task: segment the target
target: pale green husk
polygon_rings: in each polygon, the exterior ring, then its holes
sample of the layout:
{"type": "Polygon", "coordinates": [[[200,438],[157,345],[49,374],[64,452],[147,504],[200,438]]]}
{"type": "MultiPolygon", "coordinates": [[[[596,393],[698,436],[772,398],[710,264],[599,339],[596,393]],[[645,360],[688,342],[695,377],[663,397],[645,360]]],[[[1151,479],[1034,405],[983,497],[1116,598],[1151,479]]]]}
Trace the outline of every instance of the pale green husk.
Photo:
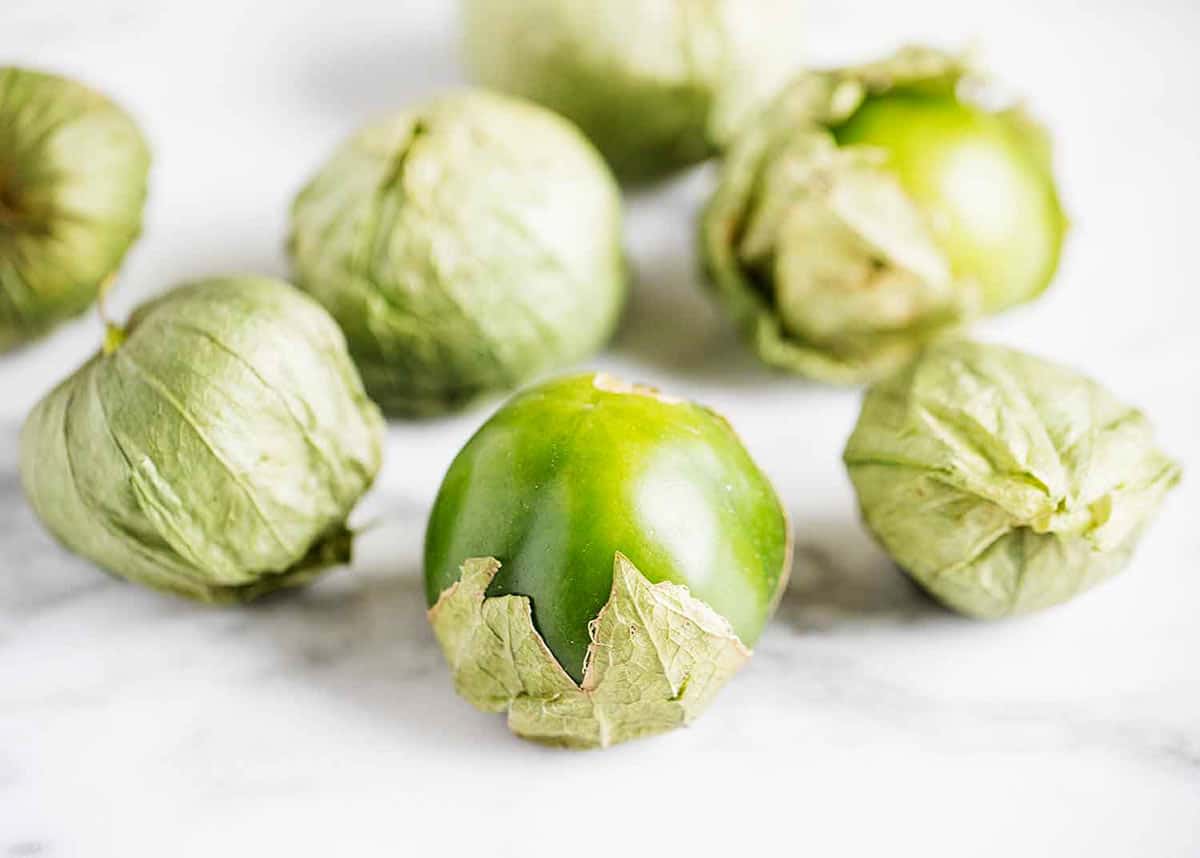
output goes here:
{"type": "Polygon", "coordinates": [[[567,116],[584,130],[623,178],[642,181],[705,158],[724,145],[749,114],[776,91],[801,66],[802,2],[793,0],[463,0],[465,55],[477,79],[485,85],[531,98],[567,116]]]}
{"type": "Polygon", "coordinates": [[[387,414],[426,415],[458,407],[481,395],[511,389],[542,372],[581,359],[604,345],[615,327],[626,292],[619,191],[609,170],[592,146],[567,121],[538,106],[503,96],[476,91],[453,94],[369,125],[344,144],[294,201],[289,248],[297,283],[319,300],[341,324],[369,392],[387,414]]]}
{"type": "Polygon", "coordinates": [[[749,659],[750,653],[725,619],[688,593],[687,588],[667,582],[651,584],[626,557],[616,554],[611,598],[593,623],[582,684],[577,685],[554,658],[533,625],[529,599],[521,596],[486,597],[485,593],[501,564],[491,557],[465,560],[460,580],[443,593],[428,615],[451,669],[457,691],[480,710],[507,713],[509,728],[520,737],[549,744],[577,748],[600,748],[666,731],[690,723],[706,708],[722,685],[749,659]]]}
{"type": "Polygon", "coordinates": [[[17,67],[0,67],[0,353],[44,334],[56,324],[85,310],[116,271],[129,247],[140,233],[150,160],[149,148],[131,117],[104,96],[74,81],[17,67]]]}
{"type": "Polygon", "coordinates": [[[1031,611],[1063,602],[1124,568],[1142,532],[1180,476],[1180,467],[1156,446],[1151,425],[1140,412],[1119,402],[1092,380],[1044,360],[996,346],[960,341],[931,346],[914,364],[870,389],[844,457],[867,524],[891,556],[934,596],[961,613],[987,618],[1031,611]]]}
{"type": "MultiPolygon", "coordinates": [[[[971,71],[963,59],[930,49],[909,48],[882,62],[847,69],[802,74],[744,131],[726,157],[718,187],[702,218],[702,248],[711,283],[762,359],[773,366],[826,382],[850,384],[876,380],[904,365],[927,343],[961,326],[981,311],[981,298],[973,283],[954,280],[948,259],[938,245],[924,215],[872,152],[855,146],[840,150],[830,128],[852,116],[867,96],[900,89],[937,93],[958,92],[971,71]]],[[[1032,150],[1047,152],[1045,133],[1028,117],[1015,111],[1010,114],[1032,150]]]]}
{"type": "Polygon", "coordinates": [[[36,405],[21,433],[21,472],[25,493],[41,520],[67,548],[130,580],[206,602],[242,601],[282,587],[303,583],[327,567],[348,560],[351,540],[345,518],[377,474],[381,456],[383,419],[366,396],[336,324],[315,302],[285,283],[264,278],[238,277],[203,281],[178,288],[136,310],[125,331],[36,405]]]}

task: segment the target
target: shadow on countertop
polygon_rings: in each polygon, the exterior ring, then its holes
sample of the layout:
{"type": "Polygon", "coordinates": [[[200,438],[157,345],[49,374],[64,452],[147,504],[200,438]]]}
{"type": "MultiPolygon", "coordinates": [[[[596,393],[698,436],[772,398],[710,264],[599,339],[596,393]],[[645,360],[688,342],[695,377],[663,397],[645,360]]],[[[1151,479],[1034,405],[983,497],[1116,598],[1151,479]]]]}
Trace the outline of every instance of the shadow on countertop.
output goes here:
{"type": "Polygon", "coordinates": [[[822,522],[807,521],[797,535],[791,581],[779,607],[776,621],[786,623],[800,633],[825,633],[873,622],[911,623],[950,618],[949,614],[922,590],[880,549],[857,521],[840,519],[822,522]]]}
{"type": "MultiPolygon", "coordinates": [[[[166,662],[180,675],[217,676],[252,686],[282,684],[290,694],[308,695],[351,707],[362,720],[465,752],[482,741],[504,753],[526,746],[508,735],[503,716],[482,714],[458,698],[428,622],[420,565],[427,504],[411,497],[385,494],[371,498],[376,524],[363,534],[353,568],[334,570],[306,589],[278,593],[243,607],[210,608],[118,582],[54,544],[35,519],[22,496],[16,464],[16,429],[0,426],[0,537],[6,574],[0,577],[0,605],[11,620],[30,618],[85,596],[96,603],[78,619],[96,634],[108,635],[115,627],[160,641],[166,662]]],[[[791,585],[782,602],[777,620],[799,634],[827,634],[875,623],[915,623],[947,616],[883,555],[853,519],[816,522],[809,520],[799,536],[791,585]]]]}
{"type": "Polygon", "coordinates": [[[630,295],[621,326],[611,346],[611,353],[686,378],[688,382],[710,383],[740,389],[761,385],[802,386],[811,384],[804,379],[776,371],[762,363],[738,333],[736,326],[705,279],[697,232],[700,213],[715,184],[715,166],[707,163],[650,188],[626,194],[625,242],[630,272],[630,295]]]}
{"type": "Polygon", "coordinates": [[[356,709],[360,719],[385,723],[388,729],[466,750],[479,740],[496,746],[495,736],[508,736],[503,717],[483,715],[456,697],[448,670],[426,619],[420,557],[426,506],[396,498],[375,498],[376,523],[365,535],[352,569],[334,569],[306,588],[276,592],[247,605],[209,606],[116,579],[56,544],[36,519],[23,497],[17,465],[15,427],[0,427],[0,641],[16,636],[67,626],[84,637],[93,637],[102,654],[90,660],[77,653],[58,653],[60,680],[49,700],[101,701],[122,694],[121,672],[153,678],[157,671],[204,689],[215,683],[249,687],[283,687],[300,701],[308,694],[356,709]],[[139,641],[136,656],[122,657],[122,669],[114,659],[129,640],[139,641]],[[96,680],[97,663],[103,675],[111,679],[96,680]]]}
{"type": "Polygon", "coordinates": [[[686,375],[689,381],[748,387],[779,376],[763,365],[740,339],[732,323],[721,315],[711,296],[703,291],[699,266],[685,254],[663,249],[632,259],[634,270],[629,299],[620,328],[610,348],[612,354],[664,371],[686,375]]]}
{"type": "Polygon", "coordinates": [[[382,498],[376,506],[380,513],[361,540],[352,570],[337,570],[308,588],[275,594],[243,608],[247,633],[269,640],[279,651],[280,661],[269,666],[265,682],[274,676],[358,708],[366,719],[384,722],[425,742],[465,749],[509,735],[502,716],[480,713],[456,695],[443,656],[427,621],[421,562],[421,547],[427,510],[424,505],[402,498],[382,498]]]}

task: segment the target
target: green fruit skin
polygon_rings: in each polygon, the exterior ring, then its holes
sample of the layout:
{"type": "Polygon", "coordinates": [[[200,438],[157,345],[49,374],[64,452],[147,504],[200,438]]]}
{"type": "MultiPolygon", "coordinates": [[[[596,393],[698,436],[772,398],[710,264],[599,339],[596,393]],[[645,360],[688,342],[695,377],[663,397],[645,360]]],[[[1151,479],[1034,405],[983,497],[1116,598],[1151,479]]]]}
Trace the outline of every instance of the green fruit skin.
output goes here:
{"type": "Polygon", "coordinates": [[[663,399],[651,393],[614,390],[592,375],[561,378],[517,396],[497,412],[466,445],[451,465],[435,502],[427,530],[425,552],[426,597],[430,605],[459,578],[461,562],[472,557],[494,557],[503,564],[488,595],[518,594],[531,597],[534,623],[555,657],[576,681],[581,681],[589,637],[588,626],[609,599],[615,554],[622,551],[651,582],[677,582],[728,619],[745,645],[755,644],[786,583],[790,562],[790,529],[776,493],[724,419],[700,405],[663,399]]]}
{"type": "Polygon", "coordinates": [[[866,145],[882,149],[902,186],[927,215],[935,236],[958,277],[973,279],[982,287],[984,309],[990,313],[1027,301],[1047,288],[1057,268],[1067,225],[1045,155],[1029,144],[1007,114],[990,112],[949,96],[900,91],[870,98],[834,132],[840,145],[866,145]]]}
{"type": "Polygon", "coordinates": [[[289,248],[296,283],[320,301],[341,325],[369,393],[387,415],[407,417],[431,415],[457,409],[486,394],[511,390],[539,374],[575,362],[604,346],[616,327],[628,287],[621,243],[621,206],[618,185],[604,161],[577,129],[554,113],[522,100],[480,91],[454,93],[368,125],[346,142],[300,193],[293,204],[289,248]]]}
{"type": "Polygon", "coordinates": [[[131,117],[104,96],[76,82],[48,74],[14,67],[0,67],[0,353],[47,333],[53,326],[86,310],[115,271],[141,230],[150,161],[149,147],[131,117]]]}

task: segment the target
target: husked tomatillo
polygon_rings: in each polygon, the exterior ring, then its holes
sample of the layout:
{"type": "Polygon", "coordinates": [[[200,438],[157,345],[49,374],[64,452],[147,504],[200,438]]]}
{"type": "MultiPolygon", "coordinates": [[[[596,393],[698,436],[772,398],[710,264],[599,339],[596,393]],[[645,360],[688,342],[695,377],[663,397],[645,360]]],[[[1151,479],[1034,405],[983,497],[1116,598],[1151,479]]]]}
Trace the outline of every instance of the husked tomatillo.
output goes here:
{"type": "Polygon", "coordinates": [[[522,393],[499,410],[465,446],[449,469],[435,503],[426,535],[425,578],[431,620],[453,670],[458,691],[483,710],[508,712],[510,727],[520,735],[548,743],[586,747],[603,746],[689,723],[744,661],[774,609],[788,578],[791,534],[778,498],[728,424],[711,410],[601,375],[560,379],[522,393]]]}

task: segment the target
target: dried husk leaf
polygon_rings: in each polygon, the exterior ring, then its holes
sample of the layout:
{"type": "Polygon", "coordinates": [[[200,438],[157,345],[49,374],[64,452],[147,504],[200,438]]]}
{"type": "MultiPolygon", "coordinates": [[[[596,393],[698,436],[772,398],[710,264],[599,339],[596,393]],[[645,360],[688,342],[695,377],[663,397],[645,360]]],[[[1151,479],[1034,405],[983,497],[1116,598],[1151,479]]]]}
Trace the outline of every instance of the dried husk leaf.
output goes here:
{"type": "Polygon", "coordinates": [[[515,388],[545,371],[580,360],[600,348],[613,333],[628,287],[621,242],[621,204],[618,186],[606,164],[578,130],[560,116],[536,105],[480,89],[447,94],[367,124],[342,144],[293,201],[288,248],[296,284],[319,300],[341,325],[367,390],[387,415],[426,416],[458,409],[481,397],[515,388]]]}
{"type": "Polygon", "coordinates": [[[501,564],[491,557],[465,560],[460,580],[444,591],[428,615],[452,671],[456,690],[476,707],[488,712],[507,712],[510,729],[521,737],[548,744],[576,748],[601,748],[690,724],[707,706],[720,688],[751,656],[726,620],[682,587],[668,582],[650,583],[624,555],[616,554],[611,598],[590,626],[591,639],[582,683],[577,685],[561,667],[533,626],[529,598],[521,596],[486,597],[486,591],[501,564]]]}
{"type": "Polygon", "coordinates": [[[351,539],[345,520],[380,468],[383,424],[377,409],[367,398],[336,324],[317,304],[287,284],[265,278],[243,277],[200,281],[172,291],[136,310],[125,332],[42,400],[27,419],[21,434],[21,474],[26,496],[44,524],[66,547],[118,575],[141,584],[207,602],[241,602],[280,588],[298,585],[350,557],[351,539]]]}
{"type": "Polygon", "coordinates": [[[969,615],[988,618],[1032,611],[1062,602],[1115,574],[1125,565],[1142,532],[1181,475],[1180,467],[1157,447],[1149,421],[1139,411],[1121,403],[1094,381],[1046,361],[1005,348],[962,341],[934,345],[910,367],[871,388],[844,456],[866,523],[884,547],[919,583],[952,608],[969,615]]]}
{"type": "Polygon", "coordinates": [[[929,341],[955,330],[980,312],[980,298],[973,284],[956,280],[922,213],[872,150],[859,146],[840,151],[829,128],[852,116],[867,96],[901,89],[934,93],[957,91],[970,71],[964,59],[924,48],[907,48],[886,61],[836,71],[807,73],[796,80],[752,123],[728,153],[717,190],[702,219],[702,244],[711,281],[763,359],[769,364],[823,381],[850,384],[875,380],[904,365],[929,341]]]}
{"type": "Polygon", "coordinates": [[[649,181],[709,156],[801,67],[804,5],[793,0],[586,0],[464,0],[462,11],[465,57],[475,77],[485,86],[527,97],[569,118],[589,136],[624,180],[649,181]]]}

